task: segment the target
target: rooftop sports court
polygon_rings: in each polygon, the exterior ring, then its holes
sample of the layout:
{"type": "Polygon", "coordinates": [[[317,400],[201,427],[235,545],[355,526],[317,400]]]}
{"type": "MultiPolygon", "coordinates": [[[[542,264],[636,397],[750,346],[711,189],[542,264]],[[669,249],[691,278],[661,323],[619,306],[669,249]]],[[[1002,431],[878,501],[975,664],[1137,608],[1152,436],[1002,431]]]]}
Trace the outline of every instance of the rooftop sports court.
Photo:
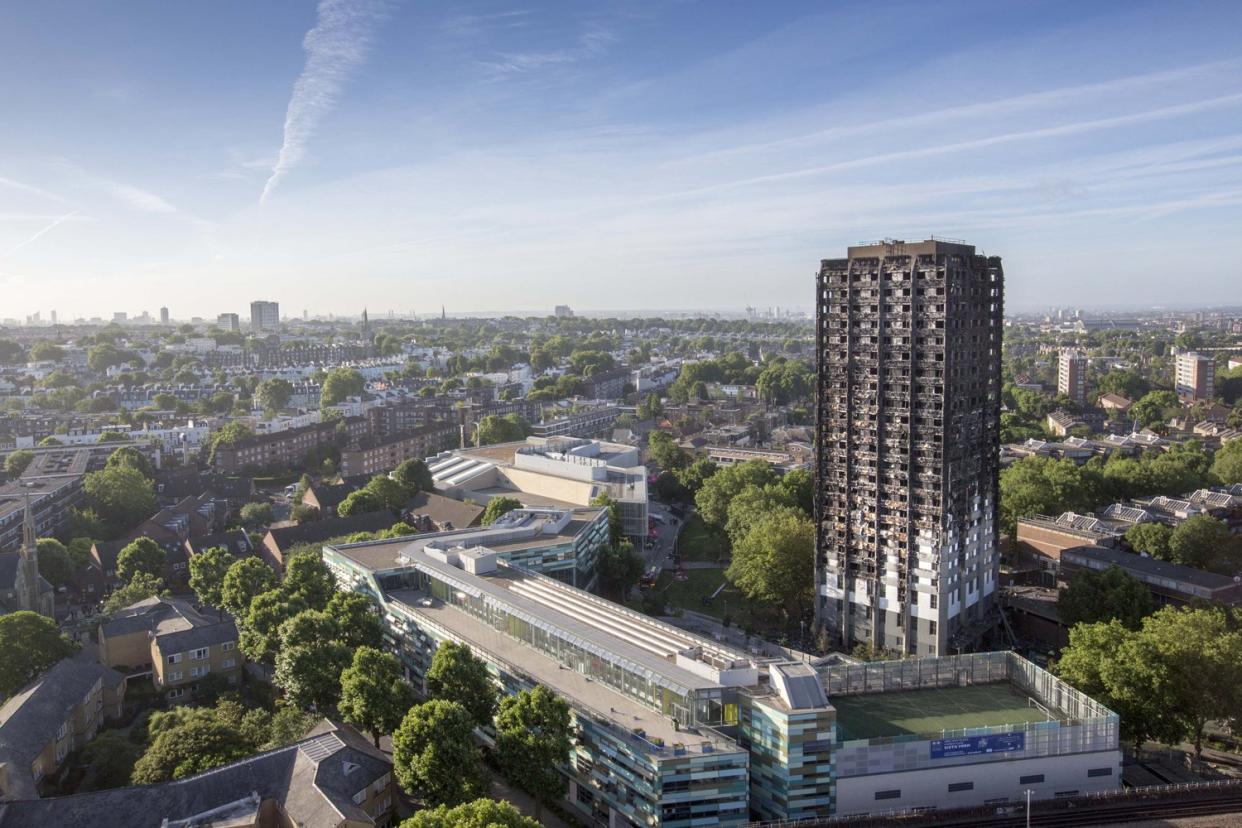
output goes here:
{"type": "Polygon", "coordinates": [[[933,734],[970,728],[1012,725],[1046,721],[1050,718],[1032,698],[1007,681],[967,686],[934,688],[831,697],[830,701],[837,711],[837,719],[843,741],[916,734],[933,734]]]}

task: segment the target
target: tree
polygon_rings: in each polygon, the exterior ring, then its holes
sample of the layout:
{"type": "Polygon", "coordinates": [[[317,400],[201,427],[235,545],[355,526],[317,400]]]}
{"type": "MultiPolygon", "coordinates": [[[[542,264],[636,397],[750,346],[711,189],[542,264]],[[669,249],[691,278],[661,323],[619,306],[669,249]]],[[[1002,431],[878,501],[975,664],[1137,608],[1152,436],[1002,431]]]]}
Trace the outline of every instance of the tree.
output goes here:
{"type": "Polygon", "coordinates": [[[639,403],[636,409],[636,415],[639,420],[653,420],[659,417],[663,414],[663,408],[658,394],[654,393],[650,393],[639,403]]]}
{"type": "Polygon", "coordinates": [[[241,443],[254,437],[253,431],[242,422],[234,421],[227,423],[212,433],[205,447],[206,451],[206,461],[208,465],[214,465],[216,452],[219,447],[241,443]]]}
{"type": "Polygon", "coordinates": [[[283,623],[308,608],[305,601],[300,595],[289,596],[284,590],[277,588],[253,597],[240,630],[239,645],[246,657],[253,661],[273,665],[280,648],[280,630],[283,623]]]}
{"type": "Polygon", "coordinates": [[[678,480],[688,491],[691,496],[697,495],[703,484],[720,469],[715,462],[705,457],[700,457],[685,467],[674,472],[678,480]]]}
{"type": "Polygon", "coordinates": [[[338,640],[350,650],[361,647],[379,648],[382,643],[382,626],[374,604],[370,598],[362,593],[337,591],[328,602],[326,612],[336,623],[338,640]]]}
{"type": "Polygon", "coordinates": [[[691,460],[669,433],[655,429],[648,436],[648,453],[661,469],[671,471],[683,468],[689,465],[691,460]]]}
{"type": "Polygon", "coordinates": [[[793,469],[784,474],[780,479],[778,485],[789,494],[793,504],[809,517],[813,516],[814,507],[813,502],[814,481],[811,472],[804,469],[793,469]]]}
{"type": "Polygon", "coordinates": [[[249,557],[232,562],[222,580],[220,591],[220,604],[240,621],[245,619],[254,597],[273,589],[278,585],[278,579],[271,567],[259,558],[249,557]]]}
{"type": "Polygon", "coordinates": [[[402,484],[386,475],[376,475],[370,480],[365,488],[375,499],[381,509],[387,509],[398,515],[402,508],[409,499],[410,493],[402,484]]]}
{"type": "Polygon", "coordinates": [[[1237,567],[1237,538],[1231,535],[1226,524],[1206,514],[1198,514],[1183,521],[1173,530],[1169,540],[1169,553],[1172,561],[1186,566],[1217,571],[1223,574],[1233,574],[1237,567]]]}
{"type": "Polygon", "coordinates": [[[319,638],[313,641],[299,644],[285,643],[285,630],[300,617],[296,616],[282,624],[281,644],[275,658],[274,682],[284,693],[288,703],[305,710],[313,709],[320,711],[334,706],[340,698],[342,672],[349,663],[349,651],[339,640],[319,638]]]}
{"type": "Polygon", "coordinates": [[[162,576],[166,560],[166,551],[157,543],[148,537],[140,537],[131,542],[120,551],[117,561],[117,576],[124,582],[129,583],[136,574],[141,572],[157,578],[162,576]]]}
{"type": "Polygon", "coordinates": [[[118,537],[155,512],[156,500],[151,482],[139,470],[125,466],[118,466],[86,474],[83,482],[87,505],[103,522],[111,537],[118,537]]]}
{"type": "Polygon", "coordinates": [[[456,805],[487,795],[488,784],[479,749],[474,740],[474,721],[467,709],[457,702],[436,699],[410,708],[392,739],[395,776],[403,789],[430,805],[456,805]]]}
{"type": "Polygon", "coordinates": [[[1151,427],[1160,425],[1166,421],[1170,412],[1178,407],[1178,400],[1175,392],[1167,390],[1157,390],[1149,392],[1132,405],[1128,412],[1131,418],[1135,418],[1142,427],[1151,427]]]}
{"type": "Polygon", "coordinates": [[[11,339],[0,339],[0,364],[14,364],[23,360],[24,352],[20,344],[11,339]]]}
{"type": "Polygon", "coordinates": [[[240,733],[221,722],[213,720],[195,720],[160,733],[136,764],[131,780],[132,784],[141,785],[182,778],[245,758],[252,750],[240,733]]]}
{"type": "Polygon", "coordinates": [[[365,379],[360,373],[352,369],[342,367],[333,370],[326,375],[321,387],[321,407],[327,407],[339,403],[352,396],[360,396],[365,389],[365,379]]]}
{"type": "Polygon", "coordinates": [[[481,518],[482,525],[490,525],[507,513],[521,508],[521,504],[518,500],[505,496],[498,496],[492,498],[487,504],[481,518]]]}
{"type": "Polygon", "coordinates": [[[1155,523],[1139,523],[1129,528],[1125,533],[1124,537],[1126,541],[1135,552],[1144,554],[1160,560],[1171,560],[1169,544],[1173,529],[1165,524],[1155,523]]]}
{"type": "Polygon", "coordinates": [[[53,620],[32,611],[19,611],[5,615],[0,615],[0,653],[5,654],[0,660],[0,699],[7,698],[44,671],[75,651],[75,647],[60,631],[53,620]]]}
{"type": "Polygon", "coordinates": [[[342,517],[348,517],[380,511],[384,508],[378,497],[368,488],[364,488],[352,492],[343,499],[337,508],[337,514],[342,517]]]}
{"type": "Polygon", "coordinates": [[[29,356],[32,361],[58,361],[64,358],[65,354],[64,349],[49,340],[39,340],[32,345],[29,352],[29,356]]]}
{"type": "Polygon", "coordinates": [[[1098,482],[1092,475],[1095,468],[1089,462],[1086,467],[1079,467],[1070,459],[1056,460],[1046,457],[1033,456],[1019,460],[1002,471],[1000,479],[1001,509],[1001,530],[1011,536],[1015,533],[1017,519],[1035,514],[1058,515],[1067,510],[1089,511],[1099,499],[1098,482]]]}
{"type": "Polygon", "coordinates": [[[794,504],[794,495],[788,490],[777,484],[769,484],[763,488],[753,485],[748,485],[733,498],[727,509],[726,533],[733,544],[739,542],[757,521],[778,511],[806,516],[794,504]]]}
{"type": "Polygon", "coordinates": [[[189,562],[189,585],[198,597],[200,601],[213,607],[221,608],[224,581],[235,560],[226,548],[218,547],[211,547],[192,557],[189,562]]]}
{"type": "Polygon", "coordinates": [[[1155,611],[1155,603],[1146,586],[1119,567],[1113,566],[1100,572],[1085,570],[1075,575],[1066,587],[1058,593],[1057,609],[1061,622],[1070,628],[1081,623],[1105,622],[1116,619],[1128,629],[1138,629],[1143,618],[1155,611]]]}
{"type": "Polygon", "coordinates": [[[566,794],[567,782],[561,770],[568,760],[572,744],[572,730],[568,703],[542,685],[503,699],[496,720],[496,757],[502,771],[510,781],[533,796],[536,801],[536,821],[540,818],[542,806],[557,801],[566,794]]]}
{"type": "Polygon", "coordinates": [[[65,586],[71,580],[75,569],[67,548],[59,541],[53,538],[39,538],[36,542],[38,557],[38,573],[55,587],[65,586]]]}
{"type": "Polygon", "coordinates": [[[114,450],[106,462],[105,468],[129,468],[137,471],[149,480],[154,478],[154,469],[149,459],[137,448],[133,446],[127,446],[114,450]]]}
{"type": "Polygon", "coordinates": [[[88,784],[88,790],[97,790],[121,787],[129,783],[135,763],[143,754],[142,748],[129,740],[122,732],[116,730],[102,731],[83,749],[82,760],[91,766],[94,774],[88,784]]]}
{"type": "Polygon", "coordinates": [[[354,652],[351,665],[343,671],[340,678],[341,692],[339,710],[344,720],[372,734],[376,748],[380,746],[381,734],[391,733],[401,724],[406,712],[413,706],[415,699],[413,688],[404,680],[399,662],[394,656],[371,647],[360,647],[354,652]]]}
{"type": "Polygon", "coordinates": [[[260,503],[248,503],[243,506],[240,511],[241,522],[246,526],[251,528],[268,525],[273,522],[274,516],[272,505],[266,502],[260,503]]]}
{"type": "Polygon", "coordinates": [[[723,534],[728,517],[728,508],[733,499],[748,485],[762,487],[777,482],[777,475],[767,463],[761,460],[752,460],[719,470],[704,482],[696,496],[695,501],[698,510],[708,528],[719,534],[723,534]]]}
{"type": "Polygon", "coordinates": [[[788,621],[800,619],[813,594],[814,528],[811,520],[797,513],[778,511],[755,521],[746,535],[734,544],[732,559],[725,575],[751,599],[781,607],[788,621]]]}
{"type": "Polygon", "coordinates": [[[419,459],[411,459],[403,462],[394,470],[393,477],[404,487],[410,496],[421,491],[434,492],[435,488],[433,477],[425,462],[419,459]]]}
{"type": "Polygon", "coordinates": [[[426,676],[427,691],[430,698],[457,702],[465,706],[476,726],[483,728],[491,726],[498,702],[497,689],[484,661],[475,656],[468,645],[445,641],[436,648],[426,676]]]}
{"type": "Polygon", "coordinates": [[[104,603],[103,609],[105,613],[113,613],[145,599],[156,596],[161,596],[169,594],[162,579],[144,572],[140,571],[127,583],[112,592],[104,603]]]}
{"type": "Polygon", "coordinates": [[[612,594],[623,598],[642,576],[646,565],[644,557],[628,540],[616,545],[610,543],[604,546],[601,552],[598,567],[601,578],[612,594]]]}
{"type": "Polygon", "coordinates": [[[300,597],[308,608],[315,609],[327,608],[328,603],[337,590],[335,579],[319,554],[310,552],[299,552],[288,555],[285,566],[285,576],[282,588],[287,595],[300,597]]]}
{"type": "Polygon", "coordinates": [[[92,548],[95,542],[89,537],[80,537],[75,537],[67,544],[66,549],[71,561],[72,566],[75,571],[85,568],[89,564],[91,547],[92,548]]]}
{"type": "Polygon", "coordinates": [[[445,805],[419,811],[412,817],[402,822],[400,828],[539,828],[540,822],[524,816],[508,802],[483,798],[452,807],[445,805]]]}
{"type": "Polygon", "coordinates": [[[264,412],[268,417],[273,416],[287,407],[292,396],[293,386],[289,381],[279,378],[273,378],[261,382],[255,389],[253,396],[254,401],[264,412]]]}
{"type": "Polygon", "coordinates": [[[1211,468],[1211,474],[1223,484],[1228,485],[1242,483],[1242,439],[1235,439],[1223,445],[1216,453],[1211,468]]]}
{"type": "Polygon", "coordinates": [[[281,706],[270,719],[267,742],[260,746],[262,750],[268,750],[301,740],[318,720],[316,716],[309,714],[293,706],[281,706]]]}
{"type": "Polygon", "coordinates": [[[24,449],[19,449],[9,453],[5,460],[4,469],[7,476],[12,479],[19,478],[25,470],[34,459],[34,452],[24,449]]]}
{"type": "Polygon", "coordinates": [[[610,542],[615,546],[620,544],[624,538],[624,531],[619,504],[606,492],[601,492],[590,501],[591,506],[608,509],[609,534],[610,542]]]}
{"type": "Polygon", "coordinates": [[[493,415],[487,415],[480,420],[476,434],[477,445],[487,445],[497,443],[513,442],[525,439],[531,432],[530,424],[524,419],[515,414],[505,416],[493,415]]]}

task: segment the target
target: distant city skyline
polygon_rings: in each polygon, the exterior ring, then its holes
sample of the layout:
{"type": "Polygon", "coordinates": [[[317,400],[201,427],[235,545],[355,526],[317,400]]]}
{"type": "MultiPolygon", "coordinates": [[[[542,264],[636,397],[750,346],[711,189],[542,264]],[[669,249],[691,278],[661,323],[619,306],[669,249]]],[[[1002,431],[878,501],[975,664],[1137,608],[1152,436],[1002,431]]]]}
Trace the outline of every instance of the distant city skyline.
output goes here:
{"type": "Polygon", "coordinates": [[[298,316],[397,308],[460,314],[618,308],[732,311],[776,305],[810,312],[819,260],[868,238],[960,237],[1004,256],[1008,309],[1229,305],[1237,296],[1237,257],[1220,252],[1242,224],[1242,7],[1231,2],[844,4],[629,3],[604,9],[571,3],[438,5],[390,0],[326,0],[322,3],[92,6],[53,1],[8,8],[0,39],[6,128],[0,135],[0,319],[56,311],[61,321],[168,307],[176,319],[245,312],[254,298],[270,297],[298,316]]]}

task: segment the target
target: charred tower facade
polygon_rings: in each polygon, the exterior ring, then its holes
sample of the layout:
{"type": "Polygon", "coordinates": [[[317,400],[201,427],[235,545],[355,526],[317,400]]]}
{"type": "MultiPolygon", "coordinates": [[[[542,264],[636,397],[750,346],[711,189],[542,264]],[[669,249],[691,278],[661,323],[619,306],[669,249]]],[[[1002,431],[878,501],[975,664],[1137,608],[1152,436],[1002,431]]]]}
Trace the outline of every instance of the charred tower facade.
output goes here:
{"type": "Polygon", "coordinates": [[[1003,276],[1000,258],[979,255],[966,243],[934,239],[915,243],[889,240],[849,247],[847,258],[823,260],[817,281],[816,584],[816,619],[829,635],[845,646],[866,642],[875,648],[915,655],[940,655],[974,647],[993,624],[998,568],[998,475],[1003,276]]]}

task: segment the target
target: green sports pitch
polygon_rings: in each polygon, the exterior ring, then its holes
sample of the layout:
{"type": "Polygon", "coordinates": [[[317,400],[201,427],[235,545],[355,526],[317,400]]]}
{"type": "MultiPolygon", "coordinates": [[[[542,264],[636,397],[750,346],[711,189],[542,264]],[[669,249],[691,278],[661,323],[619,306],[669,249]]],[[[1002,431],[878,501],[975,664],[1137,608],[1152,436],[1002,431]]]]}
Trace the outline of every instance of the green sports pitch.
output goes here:
{"type": "Polygon", "coordinates": [[[914,690],[832,697],[830,701],[837,710],[837,719],[843,741],[915,734],[929,735],[969,728],[1015,725],[1049,720],[1049,714],[1030,697],[1007,682],[971,686],[914,690]]]}

